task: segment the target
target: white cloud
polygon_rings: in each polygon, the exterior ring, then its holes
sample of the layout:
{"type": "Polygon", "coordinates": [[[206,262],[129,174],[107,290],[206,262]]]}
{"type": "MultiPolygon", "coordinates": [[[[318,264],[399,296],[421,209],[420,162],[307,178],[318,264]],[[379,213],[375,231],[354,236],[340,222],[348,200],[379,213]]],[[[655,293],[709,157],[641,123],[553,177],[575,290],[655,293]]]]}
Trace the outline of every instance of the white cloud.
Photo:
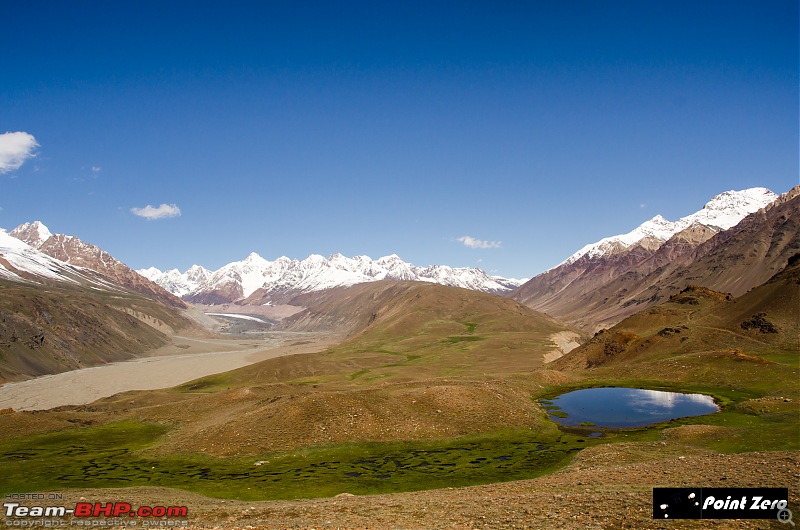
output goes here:
{"type": "Polygon", "coordinates": [[[94,173],[96,174],[101,172],[102,170],[103,169],[99,166],[92,166],[91,169],[92,173],[94,173]]]}
{"type": "Polygon", "coordinates": [[[35,156],[33,152],[38,145],[33,135],[25,132],[7,132],[0,135],[0,174],[2,174],[18,169],[26,160],[35,156]]]}
{"type": "Polygon", "coordinates": [[[131,208],[131,212],[135,215],[142,217],[149,220],[155,220],[164,218],[168,218],[180,216],[181,212],[178,206],[174,204],[161,204],[160,206],[156,207],[148,205],[143,208],[131,208]]]}
{"type": "Polygon", "coordinates": [[[466,247],[476,249],[488,249],[501,248],[502,244],[500,241],[487,241],[476,239],[470,236],[462,236],[457,239],[457,241],[462,242],[466,247]]]}

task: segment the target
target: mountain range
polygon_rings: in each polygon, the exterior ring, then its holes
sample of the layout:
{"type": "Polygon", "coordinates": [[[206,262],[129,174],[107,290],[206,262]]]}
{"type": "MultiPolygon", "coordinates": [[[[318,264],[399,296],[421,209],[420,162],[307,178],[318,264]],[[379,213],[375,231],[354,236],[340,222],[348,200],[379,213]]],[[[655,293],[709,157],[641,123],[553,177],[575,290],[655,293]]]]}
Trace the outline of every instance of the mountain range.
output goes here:
{"type": "Polygon", "coordinates": [[[672,223],[657,215],[629,233],[606,238],[584,247],[557,266],[536,276],[512,292],[510,296],[526,305],[589,331],[612,325],[632,314],[667,299],[691,283],[705,285],[714,289],[726,289],[737,296],[765,281],[785,265],[787,258],[800,248],[800,230],[798,222],[800,186],[779,197],[765,188],[725,192],[713,198],[699,211],[672,223]]]}
{"type": "MultiPolygon", "coordinates": [[[[777,271],[797,245],[797,231],[793,225],[780,226],[781,215],[794,217],[796,189],[780,197],[765,187],[726,191],[714,197],[696,212],[672,222],[658,215],[625,234],[605,238],[583,247],[557,266],[526,281],[492,276],[477,268],[454,268],[441,265],[417,267],[392,254],[375,260],[366,256],[346,257],[340,254],[325,257],[314,254],[303,260],[281,257],[271,262],[254,253],[243,260],[230,263],[213,272],[196,264],[183,273],[177,270],[142,269],[139,273],[187,302],[212,305],[234,303],[241,306],[291,304],[307,307],[310,302],[307,296],[334,288],[381,280],[406,280],[431,282],[508,296],[530,307],[589,331],[612,325],[627,316],[667,298],[684,287],[689,279],[702,283],[706,276],[713,276],[706,255],[724,253],[726,248],[741,240],[745,246],[749,243],[748,234],[735,235],[736,227],[746,218],[775,204],[788,203],[774,212],[750,221],[760,227],[760,238],[768,238],[777,231],[786,235],[761,248],[758,259],[730,259],[736,263],[747,263],[746,269],[730,287],[737,295],[764,281],[777,271]]],[[[711,287],[726,288],[725,282],[720,280],[711,287]]]]}
{"type": "Polygon", "coordinates": [[[385,256],[374,260],[367,256],[346,257],[339,253],[326,257],[314,254],[302,260],[281,257],[270,262],[253,252],[243,260],[230,263],[212,272],[196,264],[183,273],[176,269],[165,271],[152,267],[138,272],[188,302],[206,304],[222,304],[234,302],[245,305],[266,305],[287,303],[301,294],[381,280],[397,280],[420,281],[464,288],[496,294],[508,293],[525,281],[489,275],[479,268],[457,268],[441,265],[422,267],[409,264],[396,255],[385,256]]]}
{"type": "Polygon", "coordinates": [[[102,249],[72,236],[54,234],[40,222],[24,223],[9,233],[0,229],[0,281],[6,290],[5,327],[0,330],[0,342],[38,348],[41,336],[50,345],[61,344],[54,355],[62,360],[54,363],[41,359],[32,366],[25,365],[25,351],[18,352],[17,363],[7,374],[41,374],[94,363],[105,357],[93,351],[80,358],[69,358],[67,345],[87,340],[86,321],[96,332],[103,327],[100,314],[113,314],[117,322],[103,347],[110,351],[140,351],[130,340],[147,335],[147,345],[165,341],[162,331],[196,325],[186,318],[187,302],[211,305],[235,303],[245,313],[247,307],[290,304],[300,310],[317,307],[324,313],[334,315],[323,322],[312,311],[281,324],[293,328],[334,324],[343,318],[333,306],[350,297],[345,291],[351,286],[385,280],[426,282],[502,295],[589,333],[612,326],[630,315],[669,299],[692,283],[739,296],[766,281],[783,267],[789,257],[800,250],[800,185],[779,196],[764,188],[725,192],[713,198],[701,210],[671,223],[658,215],[626,234],[604,238],[579,250],[557,266],[526,281],[491,276],[477,268],[454,268],[442,265],[417,267],[393,255],[380,258],[312,255],[302,261],[283,257],[271,262],[254,253],[212,272],[196,264],[185,272],[150,269],[135,272],[102,249]],[[53,325],[59,312],[75,314],[66,319],[71,325],[53,325]],[[73,301],[60,310],[58,293],[73,301]],[[126,338],[117,336],[130,328],[137,332],[126,338]],[[141,322],[151,330],[144,333],[141,322]]]}
{"type": "MultiPolygon", "coordinates": [[[[85,242],[74,236],[52,233],[42,222],[37,221],[22,224],[4,236],[6,244],[11,240],[10,236],[28,245],[30,249],[21,251],[48,266],[52,266],[56,269],[68,265],[90,275],[103,277],[104,284],[132,291],[158,300],[179,309],[187,308],[186,304],[178,298],[158,285],[134,271],[99,247],[85,242]],[[38,253],[29,250],[34,248],[38,253]]],[[[21,248],[15,243],[16,247],[21,248]]]]}
{"type": "Polygon", "coordinates": [[[585,246],[564,261],[559,266],[572,264],[582,257],[596,258],[620,253],[636,245],[647,247],[658,247],[675,235],[689,228],[701,226],[712,232],[717,232],[731,228],[740,222],[743,218],[774,201],[778,195],[762,186],[739,191],[726,191],[716,196],[706,203],[701,210],[672,222],[658,215],[640,225],[629,233],[604,238],[597,242],[585,246]]]}
{"type": "Polygon", "coordinates": [[[1,229],[0,231],[0,277],[13,282],[47,284],[52,282],[61,283],[71,283],[77,285],[89,285],[101,288],[113,288],[112,284],[100,280],[92,270],[81,267],[72,266],[37,250],[1,229]]]}

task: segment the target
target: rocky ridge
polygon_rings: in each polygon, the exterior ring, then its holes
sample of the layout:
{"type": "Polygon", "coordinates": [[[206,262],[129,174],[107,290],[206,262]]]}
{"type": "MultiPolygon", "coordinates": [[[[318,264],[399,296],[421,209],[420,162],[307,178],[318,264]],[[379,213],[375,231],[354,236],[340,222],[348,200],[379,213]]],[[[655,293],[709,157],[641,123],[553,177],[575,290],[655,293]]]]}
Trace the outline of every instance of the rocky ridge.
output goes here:
{"type": "Polygon", "coordinates": [[[283,256],[273,261],[266,260],[254,252],[243,260],[230,263],[215,271],[210,271],[196,264],[183,273],[175,269],[162,272],[154,267],[137,271],[186,301],[207,304],[221,304],[235,302],[247,305],[267,305],[289,303],[293,298],[306,293],[382,280],[403,280],[422,281],[498,294],[508,293],[523,281],[492,276],[478,268],[456,268],[440,265],[421,267],[405,262],[397,254],[374,259],[367,256],[346,257],[338,253],[326,258],[315,253],[303,260],[291,259],[283,256]]]}
{"type": "Polygon", "coordinates": [[[85,242],[76,237],[62,234],[52,234],[48,228],[38,220],[32,223],[25,223],[12,230],[9,234],[50,257],[64,263],[95,271],[114,284],[146,296],[154,298],[173,307],[181,309],[186,308],[186,304],[168,291],[130,268],[99,247],[85,242]]]}
{"type": "MultiPolygon", "coordinates": [[[[658,217],[648,221],[630,233],[605,239],[583,248],[558,266],[535,277],[511,293],[511,297],[527,305],[590,331],[615,324],[627,316],[667,298],[691,283],[706,284],[706,276],[716,276],[712,289],[725,289],[738,294],[763,282],[783,266],[800,239],[800,235],[792,226],[796,221],[775,225],[779,216],[764,213],[782,204],[791,202],[797,192],[793,190],[779,197],[762,187],[738,192],[726,192],[715,197],[701,210],[672,223],[658,217]],[[738,229],[746,225],[757,231],[753,225],[759,225],[766,248],[759,246],[752,260],[730,250],[733,240],[741,241],[742,252],[752,239],[738,229]],[[730,268],[715,267],[713,271],[706,264],[706,256],[718,248],[718,252],[731,254],[725,265],[731,267],[733,261],[747,262],[752,270],[738,275],[730,268]],[[739,278],[736,289],[730,290],[725,278],[739,278]],[[783,234],[771,244],[767,240],[775,230],[783,234]],[[720,247],[721,241],[727,241],[725,249],[720,247]]],[[[796,206],[782,206],[787,218],[796,219],[796,206]]]]}

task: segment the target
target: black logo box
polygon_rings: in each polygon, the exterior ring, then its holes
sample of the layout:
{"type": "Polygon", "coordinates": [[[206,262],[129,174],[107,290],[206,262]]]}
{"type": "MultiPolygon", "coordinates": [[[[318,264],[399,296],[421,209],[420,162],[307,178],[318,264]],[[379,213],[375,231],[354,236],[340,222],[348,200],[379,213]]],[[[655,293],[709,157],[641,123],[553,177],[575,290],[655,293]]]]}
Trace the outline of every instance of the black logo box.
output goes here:
{"type": "Polygon", "coordinates": [[[776,519],[781,511],[787,510],[788,504],[788,488],[696,488],[653,488],[653,519],[776,519]]]}

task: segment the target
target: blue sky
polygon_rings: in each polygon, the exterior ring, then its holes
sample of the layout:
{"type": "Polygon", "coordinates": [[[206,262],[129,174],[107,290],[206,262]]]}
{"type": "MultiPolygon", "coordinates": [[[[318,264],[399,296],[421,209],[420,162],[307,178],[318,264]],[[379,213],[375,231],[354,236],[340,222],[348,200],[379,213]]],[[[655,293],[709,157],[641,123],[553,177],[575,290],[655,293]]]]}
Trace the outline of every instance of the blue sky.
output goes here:
{"type": "Polygon", "coordinates": [[[0,132],[24,132],[35,137],[34,155],[0,168],[0,226],[8,229],[39,218],[54,232],[69,233],[102,247],[132,267],[186,268],[197,263],[213,269],[255,251],[270,260],[283,255],[301,259],[312,253],[379,256],[394,253],[417,265],[477,266],[510,277],[530,277],[558,263],[587,243],[628,230],[659,213],[672,220],[696,211],[713,196],[725,190],[765,186],[780,194],[798,183],[798,5],[797,1],[665,1],[395,2],[297,2],[1,1],[0,44],[4,56],[0,86],[0,132]],[[163,205],[173,215],[149,221],[131,210],[163,205]],[[487,248],[467,248],[464,236],[485,242],[487,248]]]}

